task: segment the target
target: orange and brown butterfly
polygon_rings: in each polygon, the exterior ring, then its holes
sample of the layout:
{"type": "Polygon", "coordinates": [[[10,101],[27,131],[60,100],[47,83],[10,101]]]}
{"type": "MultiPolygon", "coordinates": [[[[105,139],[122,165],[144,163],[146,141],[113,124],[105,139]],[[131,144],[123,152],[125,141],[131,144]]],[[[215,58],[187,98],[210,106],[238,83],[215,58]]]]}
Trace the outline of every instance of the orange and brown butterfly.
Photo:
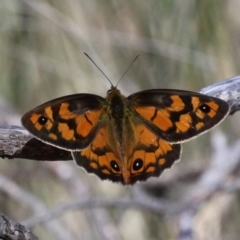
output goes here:
{"type": "Polygon", "coordinates": [[[166,169],[171,167],[174,162],[180,158],[181,152],[181,143],[205,132],[222,121],[227,115],[229,111],[228,103],[220,99],[194,92],[169,89],[152,89],[138,92],[126,97],[113,85],[105,98],[97,95],[83,93],[61,97],[45,103],[26,113],[22,118],[22,123],[25,128],[38,139],[46,143],[72,152],[76,164],[84,168],[88,172],[96,174],[102,179],[107,179],[125,184],[133,184],[138,181],[143,181],[152,176],[158,177],[166,169]]]}

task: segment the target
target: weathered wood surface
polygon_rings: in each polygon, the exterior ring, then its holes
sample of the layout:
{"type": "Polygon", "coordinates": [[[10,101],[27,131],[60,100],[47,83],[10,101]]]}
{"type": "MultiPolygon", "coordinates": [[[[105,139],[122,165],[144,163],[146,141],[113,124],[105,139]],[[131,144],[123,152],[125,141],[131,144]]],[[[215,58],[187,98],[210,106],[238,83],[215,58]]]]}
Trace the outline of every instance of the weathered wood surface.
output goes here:
{"type": "Polygon", "coordinates": [[[48,160],[54,161],[59,160],[71,160],[72,158],[70,152],[60,149],[54,147],[46,144],[38,140],[28,133],[28,131],[21,127],[16,126],[0,125],[0,158],[23,158],[27,159],[43,161],[48,160]]]}
{"type": "Polygon", "coordinates": [[[11,220],[2,214],[0,214],[0,239],[5,240],[38,240],[38,238],[34,235],[22,225],[11,220]]]}

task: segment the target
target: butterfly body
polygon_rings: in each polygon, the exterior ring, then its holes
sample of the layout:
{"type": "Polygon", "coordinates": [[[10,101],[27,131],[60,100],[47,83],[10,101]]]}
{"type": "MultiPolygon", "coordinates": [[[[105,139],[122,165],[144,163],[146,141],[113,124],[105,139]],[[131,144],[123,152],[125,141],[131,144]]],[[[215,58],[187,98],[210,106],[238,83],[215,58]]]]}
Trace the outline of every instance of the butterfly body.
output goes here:
{"type": "Polygon", "coordinates": [[[127,97],[121,94],[115,86],[109,90],[106,98],[91,94],[78,94],[67,96],[50,101],[26,113],[22,118],[22,125],[37,138],[51,145],[71,151],[75,162],[89,172],[97,175],[102,179],[107,179],[125,184],[132,184],[138,181],[142,181],[152,176],[159,176],[164,169],[171,167],[174,162],[180,158],[181,152],[181,143],[190,139],[206,131],[223,120],[229,112],[229,105],[223,100],[197,93],[179,90],[155,89],[138,92],[127,97]]]}

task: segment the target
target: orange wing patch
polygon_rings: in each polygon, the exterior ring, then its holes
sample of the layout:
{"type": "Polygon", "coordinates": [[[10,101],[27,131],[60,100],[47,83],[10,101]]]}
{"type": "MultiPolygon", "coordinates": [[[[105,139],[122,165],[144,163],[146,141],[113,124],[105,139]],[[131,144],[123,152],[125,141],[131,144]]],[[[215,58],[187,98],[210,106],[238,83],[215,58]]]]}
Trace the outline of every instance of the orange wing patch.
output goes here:
{"type": "Polygon", "coordinates": [[[176,112],[182,111],[185,107],[185,105],[181,97],[177,95],[173,95],[169,98],[171,98],[172,102],[171,106],[168,108],[166,108],[170,110],[172,107],[173,111],[178,111],[176,112]]]}
{"type": "Polygon", "coordinates": [[[154,107],[136,107],[135,110],[143,117],[148,120],[152,122],[159,127],[162,131],[166,131],[173,126],[173,122],[171,121],[169,112],[168,111],[164,109],[158,110],[154,107]]]}
{"type": "Polygon", "coordinates": [[[103,112],[102,110],[97,110],[99,111],[91,111],[87,112],[83,115],[77,116],[75,117],[75,121],[77,125],[76,132],[83,137],[86,137],[91,132],[93,127],[97,125],[99,122],[100,116],[101,116],[103,112]]]}
{"type": "Polygon", "coordinates": [[[190,114],[182,114],[180,117],[179,121],[175,123],[176,127],[177,127],[177,131],[176,131],[177,133],[182,132],[186,132],[191,128],[192,124],[192,116],[191,118],[190,114]]]}
{"type": "Polygon", "coordinates": [[[60,119],[67,120],[75,120],[76,126],[78,127],[74,128],[70,124],[69,126],[65,126],[68,124],[67,122],[61,126],[59,126],[59,131],[64,133],[62,134],[63,138],[66,138],[64,137],[65,135],[67,140],[71,134],[73,137],[73,133],[66,134],[67,131],[72,131],[73,129],[75,133],[76,131],[80,136],[85,137],[91,132],[92,128],[98,124],[100,116],[102,115],[103,111],[102,109],[98,110],[92,110],[87,111],[82,114],[81,114],[76,111],[76,113],[71,111],[70,110],[70,106],[69,104],[64,102],[65,103],[62,103],[59,109],[59,115],[60,119]]]}
{"type": "Polygon", "coordinates": [[[72,140],[72,141],[76,141],[75,137],[74,136],[75,132],[72,128],[71,130],[69,126],[67,123],[59,123],[58,126],[58,130],[61,135],[61,137],[67,141],[72,140]]]}
{"type": "Polygon", "coordinates": [[[60,118],[67,120],[69,119],[77,117],[76,116],[76,115],[72,113],[69,109],[69,103],[68,103],[65,102],[61,104],[59,110],[59,114],[60,118]]]}

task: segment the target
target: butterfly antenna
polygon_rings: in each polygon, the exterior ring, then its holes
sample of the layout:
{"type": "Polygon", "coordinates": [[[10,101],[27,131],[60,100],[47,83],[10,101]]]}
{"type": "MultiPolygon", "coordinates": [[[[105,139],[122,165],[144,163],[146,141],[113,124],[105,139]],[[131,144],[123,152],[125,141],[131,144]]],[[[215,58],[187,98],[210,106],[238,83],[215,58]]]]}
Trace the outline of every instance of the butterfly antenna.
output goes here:
{"type": "Polygon", "coordinates": [[[113,86],[112,82],[111,81],[107,76],[98,66],[93,60],[87,53],[83,53],[89,58],[89,60],[93,61],[92,62],[102,74],[106,77],[109,82],[110,82],[111,86],[113,86]]]}
{"type": "Polygon", "coordinates": [[[133,60],[129,66],[125,71],[117,83],[116,86],[117,87],[120,82],[125,75],[134,63],[137,59],[139,56],[138,54],[133,60]]]}

